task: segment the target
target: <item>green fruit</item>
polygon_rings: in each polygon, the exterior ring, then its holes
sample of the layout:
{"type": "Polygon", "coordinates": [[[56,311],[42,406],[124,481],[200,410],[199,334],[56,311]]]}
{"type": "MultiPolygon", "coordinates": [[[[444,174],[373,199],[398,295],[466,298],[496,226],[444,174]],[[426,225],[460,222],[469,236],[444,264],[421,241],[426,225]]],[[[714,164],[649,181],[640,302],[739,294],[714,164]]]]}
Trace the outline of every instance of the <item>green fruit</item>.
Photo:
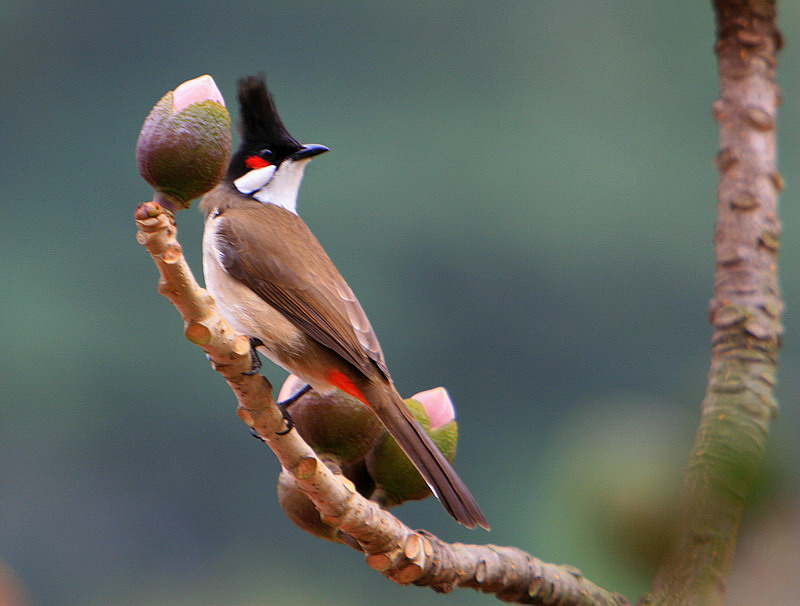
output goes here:
{"type": "Polygon", "coordinates": [[[305,441],[319,454],[334,455],[339,458],[342,465],[350,464],[363,458],[372,447],[384,431],[383,426],[371,409],[359,400],[339,391],[329,395],[321,395],[311,390],[288,408],[296,428],[305,441]]]}
{"type": "MultiPolygon", "coordinates": [[[[408,500],[424,499],[432,494],[430,488],[394,439],[388,433],[384,434],[366,458],[367,468],[377,487],[370,497],[388,508],[408,500]]],[[[405,403],[424,430],[428,433],[447,460],[452,463],[455,457],[457,438],[457,422],[451,421],[435,431],[431,431],[428,415],[421,403],[412,399],[406,399],[405,403]]]]}
{"type": "Polygon", "coordinates": [[[336,542],[342,542],[339,532],[322,521],[318,511],[311,500],[298,488],[293,477],[287,471],[282,471],[279,476],[278,483],[278,499],[282,508],[291,521],[300,528],[317,537],[336,542]]]}
{"type": "Polygon", "coordinates": [[[136,154],[140,175],[162,196],[158,196],[160,202],[164,201],[175,210],[189,207],[191,201],[207,192],[223,179],[229,159],[231,143],[230,116],[224,105],[212,100],[206,100],[194,103],[176,113],[173,108],[173,92],[169,91],[154,107],[145,120],[137,142],[136,154]]]}

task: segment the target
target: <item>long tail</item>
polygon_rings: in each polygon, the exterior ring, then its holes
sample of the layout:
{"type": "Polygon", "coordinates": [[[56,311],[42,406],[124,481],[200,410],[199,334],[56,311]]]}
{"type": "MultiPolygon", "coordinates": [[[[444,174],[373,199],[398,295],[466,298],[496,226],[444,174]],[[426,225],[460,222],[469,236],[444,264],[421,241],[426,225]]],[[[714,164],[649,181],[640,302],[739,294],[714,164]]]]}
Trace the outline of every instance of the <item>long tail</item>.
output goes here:
{"type": "Polygon", "coordinates": [[[392,435],[423,477],[448,513],[457,521],[468,528],[479,526],[489,530],[488,522],[471,493],[450,464],[414,418],[400,396],[391,384],[375,381],[363,390],[367,400],[388,431],[392,435]]]}

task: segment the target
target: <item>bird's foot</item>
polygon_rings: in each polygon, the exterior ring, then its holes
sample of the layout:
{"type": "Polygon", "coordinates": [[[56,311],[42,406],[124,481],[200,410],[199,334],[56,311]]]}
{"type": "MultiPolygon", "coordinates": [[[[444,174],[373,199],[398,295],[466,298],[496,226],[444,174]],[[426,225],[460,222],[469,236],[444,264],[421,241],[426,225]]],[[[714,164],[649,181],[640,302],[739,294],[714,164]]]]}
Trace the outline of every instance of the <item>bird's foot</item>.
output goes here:
{"type": "Polygon", "coordinates": [[[258,433],[254,427],[250,427],[250,434],[255,438],[262,442],[266,443],[266,440],[258,433]]]}
{"type": "Polygon", "coordinates": [[[276,404],[280,410],[284,419],[286,423],[286,429],[282,431],[276,432],[277,435],[286,435],[294,428],[295,424],[284,402],[277,402],[276,404]]]}
{"type": "Polygon", "coordinates": [[[289,407],[296,402],[311,389],[311,385],[305,385],[291,396],[281,401],[276,403],[280,410],[287,424],[287,429],[278,433],[278,435],[284,435],[290,431],[295,425],[293,420],[288,410],[289,407]]]}
{"type": "Polygon", "coordinates": [[[250,348],[251,360],[251,371],[243,372],[242,374],[250,376],[256,374],[260,371],[262,364],[257,352],[256,348],[264,344],[263,342],[256,338],[252,337],[251,336],[250,341],[251,350],[250,348]]]}

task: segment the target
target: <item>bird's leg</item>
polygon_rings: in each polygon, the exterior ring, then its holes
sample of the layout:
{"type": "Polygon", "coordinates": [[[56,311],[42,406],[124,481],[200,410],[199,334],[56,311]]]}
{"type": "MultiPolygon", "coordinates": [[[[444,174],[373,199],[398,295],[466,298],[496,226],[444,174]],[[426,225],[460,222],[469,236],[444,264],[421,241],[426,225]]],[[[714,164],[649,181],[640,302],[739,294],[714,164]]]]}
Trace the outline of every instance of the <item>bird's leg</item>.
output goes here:
{"type": "Polygon", "coordinates": [[[297,391],[294,394],[278,403],[276,404],[280,407],[287,409],[296,402],[303,396],[311,390],[311,386],[307,384],[297,391]]]}
{"type": "MultiPolygon", "coordinates": [[[[287,409],[304,395],[311,389],[311,385],[306,385],[291,396],[280,402],[275,403],[281,411],[283,417],[287,425],[286,429],[277,433],[277,435],[284,435],[290,432],[295,425],[293,420],[287,409]]],[[[254,337],[250,337],[252,370],[242,373],[246,375],[253,375],[258,373],[262,365],[260,358],[257,351],[257,347],[262,346],[263,342],[259,339],[254,337]]],[[[250,433],[261,441],[265,440],[251,427],[250,433]]]]}
{"type": "MultiPolygon", "coordinates": [[[[304,395],[311,389],[311,385],[305,385],[291,396],[282,401],[275,403],[281,411],[283,417],[287,425],[287,429],[276,433],[279,435],[284,435],[288,433],[294,428],[295,424],[288,410],[288,408],[304,395]]],[[[250,428],[251,435],[263,442],[267,442],[258,433],[254,428],[250,428]]]]}
{"type": "Polygon", "coordinates": [[[287,424],[287,429],[278,433],[278,435],[284,435],[290,431],[295,425],[293,420],[288,410],[288,408],[298,400],[310,390],[311,386],[307,384],[289,397],[281,401],[276,403],[280,410],[287,424]]]}

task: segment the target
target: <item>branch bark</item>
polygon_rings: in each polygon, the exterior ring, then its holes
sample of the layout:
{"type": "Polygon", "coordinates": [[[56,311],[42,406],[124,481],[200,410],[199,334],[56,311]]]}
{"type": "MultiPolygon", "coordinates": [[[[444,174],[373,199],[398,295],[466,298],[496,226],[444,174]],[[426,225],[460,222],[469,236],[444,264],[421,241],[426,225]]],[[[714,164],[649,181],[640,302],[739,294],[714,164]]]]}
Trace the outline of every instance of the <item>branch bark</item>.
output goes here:
{"type": "Polygon", "coordinates": [[[681,523],[670,554],[661,566],[654,583],[653,594],[641,600],[644,605],[722,605],[742,514],[761,462],[770,423],[778,408],[773,394],[778,353],[782,334],[781,318],[783,305],[777,282],[777,256],[781,228],[777,213],[777,195],[783,184],[776,168],[776,113],[780,98],[775,79],[776,57],[781,44],[773,0],[716,0],[717,40],[721,93],[713,108],[720,130],[718,205],[718,220],[715,237],[716,272],[714,294],[710,304],[710,320],[713,328],[711,361],[707,391],[701,407],[701,421],[683,483],[680,504],[681,523]]]}
{"type": "Polygon", "coordinates": [[[523,604],[573,606],[621,606],[630,604],[625,597],[600,588],[587,579],[576,568],[545,563],[516,548],[491,545],[448,544],[426,531],[413,531],[387,511],[361,496],[344,476],[336,475],[321,462],[295,430],[282,435],[285,421],[273,398],[271,384],[261,375],[242,374],[251,369],[250,346],[247,337],[236,333],[218,312],[210,295],[198,286],[183,256],[173,215],[156,202],[146,202],[139,206],[135,216],[138,228],[137,239],[150,253],[160,273],[159,291],[171,300],[184,318],[186,338],[204,349],[215,369],[222,374],[237,397],[239,417],[263,438],[298,485],[316,506],[325,522],[349,535],[365,554],[367,565],[398,583],[428,586],[438,592],[450,592],[456,587],[468,587],[495,595],[503,601],[523,604]]]}

